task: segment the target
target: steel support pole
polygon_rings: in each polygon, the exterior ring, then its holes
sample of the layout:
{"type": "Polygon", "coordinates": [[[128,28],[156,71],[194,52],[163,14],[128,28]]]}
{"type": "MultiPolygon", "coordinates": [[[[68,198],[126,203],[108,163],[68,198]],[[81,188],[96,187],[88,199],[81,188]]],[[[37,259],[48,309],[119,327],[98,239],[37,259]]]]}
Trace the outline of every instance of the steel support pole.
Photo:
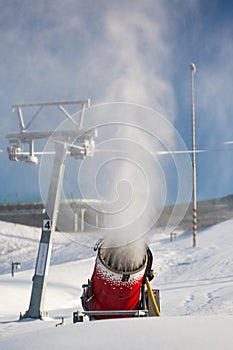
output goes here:
{"type": "Polygon", "coordinates": [[[77,232],[78,232],[78,214],[76,211],[74,214],[75,218],[73,219],[75,219],[74,226],[74,231],[77,232]]]}
{"type": "Polygon", "coordinates": [[[81,208],[81,232],[84,232],[85,226],[85,213],[86,209],[85,208],[81,208]]]}
{"type": "Polygon", "coordinates": [[[196,72],[196,68],[194,64],[192,63],[190,64],[191,76],[191,108],[192,128],[192,160],[193,180],[193,247],[196,247],[197,233],[197,204],[196,185],[196,149],[195,128],[195,111],[194,90],[194,76],[196,72]]]}
{"type": "Polygon", "coordinates": [[[62,183],[64,174],[66,153],[67,151],[67,142],[62,143],[56,143],[56,150],[50,182],[45,215],[43,221],[41,237],[38,252],[32,288],[30,303],[28,311],[24,314],[23,318],[41,318],[45,315],[44,310],[44,299],[51,254],[53,235],[56,228],[61,193],[62,183]]]}

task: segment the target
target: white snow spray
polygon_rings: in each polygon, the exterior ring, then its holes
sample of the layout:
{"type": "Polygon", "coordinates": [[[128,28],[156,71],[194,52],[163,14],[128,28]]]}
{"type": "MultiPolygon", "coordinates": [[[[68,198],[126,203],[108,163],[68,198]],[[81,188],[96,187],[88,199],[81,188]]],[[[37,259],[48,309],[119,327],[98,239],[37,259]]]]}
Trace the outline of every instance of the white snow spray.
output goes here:
{"type": "MultiPolygon", "coordinates": [[[[96,146],[96,154],[92,161],[91,169],[95,175],[95,179],[91,179],[87,182],[96,184],[96,193],[102,201],[102,209],[106,214],[107,220],[104,230],[104,240],[102,244],[104,258],[107,264],[114,269],[121,271],[132,271],[139,268],[145,260],[146,250],[146,235],[156,222],[159,217],[165,201],[166,189],[165,179],[160,165],[154,153],[159,146],[159,142],[153,132],[153,113],[139,106],[128,104],[109,104],[95,111],[95,118],[101,116],[102,120],[111,115],[112,124],[103,122],[98,128],[98,142],[96,146]],[[144,121],[149,121],[149,127],[144,121]]],[[[86,163],[84,162],[80,172],[85,174],[85,181],[87,181],[87,169],[84,173],[86,163]]],[[[91,196],[86,190],[88,187],[82,187],[84,191],[83,196],[91,196]]]]}
{"type": "MultiPolygon", "coordinates": [[[[181,160],[180,155],[161,157],[158,152],[178,149],[179,151],[186,150],[184,143],[173,126],[160,113],[166,113],[172,121],[175,115],[175,106],[174,91],[167,74],[173,65],[173,56],[165,40],[169,19],[166,15],[164,1],[160,2],[152,16],[148,8],[140,8],[140,16],[133,14],[130,4],[123,8],[109,6],[101,14],[101,23],[104,27],[104,37],[98,43],[97,54],[93,55],[92,50],[85,71],[93,73],[96,90],[95,101],[134,101],[139,104],[120,102],[113,102],[90,106],[85,112],[79,139],[70,137],[69,143],[81,147],[90,134],[96,134],[94,156],[80,160],[67,159],[62,194],[64,198],[63,210],[64,220],[78,224],[77,214],[66,199],[72,198],[93,199],[82,218],[85,223],[85,230],[89,228],[94,232],[98,231],[97,240],[100,236],[104,237],[104,244],[109,248],[118,248],[128,252],[127,259],[132,249],[132,260],[141,255],[147,240],[146,235],[157,223],[169,194],[175,192],[174,201],[188,203],[191,195],[190,187],[187,191],[188,174],[191,173],[191,163],[188,155],[183,155],[181,160]],[[99,214],[98,226],[88,220],[88,209],[99,214]],[[156,55],[150,56],[152,41],[157,43],[156,55]],[[174,164],[175,177],[171,172],[170,163],[174,164]],[[142,105],[155,107],[159,112],[142,105]],[[101,221],[101,216],[107,219],[101,221]],[[83,133],[87,130],[86,138],[83,133]]],[[[43,157],[49,157],[48,162],[42,160],[40,170],[42,199],[45,203],[48,186],[48,169],[51,165],[51,155],[43,157]]],[[[76,114],[68,122],[60,124],[56,131],[60,132],[70,129],[74,130],[80,122],[80,115],[76,114]]],[[[175,213],[168,220],[168,231],[172,231],[183,215],[175,213]]],[[[50,147],[53,142],[52,135],[44,150],[51,151],[50,147]]],[[[83,75],[79,82],[84,84],[83,75]]],[[[72,239],[78,239],[73,234],[72,239]]],[[[122,255],[126,255],[122,250],[122,255]]]]}
{"type": "Polygon", "coordinates": [[[146,258],[146,245],[143,239],[138,241],[130,243],[120,247],[106,248],[102,248],[102,258],[111,269],[116,270],[120,272],[130,272],[135,271],[142,267],[145,262],[146,258]]]}
{"type": "MultiPolygon", "coordinates": [[[[123,103],[109,103],[90,107],[86,110],[83,128],[79,139],[70,137],[69,145],[80,145],[88,134],[95,135],[95,146],[92,157],[85,157],[80,161],[67,156],[65,174],[62,193],[64,200],[62,209],[69,221],[74,223],[77,218],[77,213],[71,205],[68,195],[77,193],[77,197],[85,199],[86,207],[82,212],[84,221],[82,223],[85,229],[96,233],[96,239],[103,237],[103,248],[121,248],[122,253],[130,261],[135,260],[135,266],[140,264],[135,258],[144,259],[145,245],[149,233],[157,227],[163,209],[169,199],[172,177],[172,190],[176,195],[175,200],[179,203],[189,203],[191,195],[191,162],[183,141],[172,125],[156,111],[139,105],[123,103]],[[100,219],[95,222],[87,220],[90,212],[98,214],[100,219]],[[172,151],[176,148],[183,153],[182,157],[172,151]]],[[[185,204],[183,207],[175,206],[163,228],[163,233],[169,233],[173,231],[182,219],[186,211],[185,204]]],[[[48,165],[52,161],[44,156],[41,161],[40,174],[48,178],[48,165]]],[[[55,131],[59,134],[70,128],[75,128],[70,120],[60,125],[55,131]]],[[[41,193],[47,193],[48,183],[41,181],[41,193]]],[[[51,137],[45,149],[45,155],[50,148],[53,138],[51,137]]],[[[114,249],[111,254],[118,254],[119,250],[114,249]]]]}

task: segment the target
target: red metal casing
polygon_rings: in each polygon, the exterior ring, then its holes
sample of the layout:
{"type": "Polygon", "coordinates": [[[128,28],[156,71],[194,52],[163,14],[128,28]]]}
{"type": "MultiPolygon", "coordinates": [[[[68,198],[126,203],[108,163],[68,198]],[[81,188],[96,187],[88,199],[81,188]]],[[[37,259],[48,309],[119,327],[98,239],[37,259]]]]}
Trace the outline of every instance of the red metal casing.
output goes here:
{"type": "MultiPolygon", "coordinates": [[[[92,284],[92,294],[91,303],[87,301],[85,305],[87,310],[97,311],[114,310],[134,310],[138,309],[139,305],[142,282],[147,264],[147,255],[146,255],[142,266],[135,271],[125,272],[115,270],[108,266],[103,257],[102,252],[102,248],[99,248],[93,273],[91,280],[92,284]]],[[[100,318],[107,318],[105,317],[97,317],[100,318]]]]}

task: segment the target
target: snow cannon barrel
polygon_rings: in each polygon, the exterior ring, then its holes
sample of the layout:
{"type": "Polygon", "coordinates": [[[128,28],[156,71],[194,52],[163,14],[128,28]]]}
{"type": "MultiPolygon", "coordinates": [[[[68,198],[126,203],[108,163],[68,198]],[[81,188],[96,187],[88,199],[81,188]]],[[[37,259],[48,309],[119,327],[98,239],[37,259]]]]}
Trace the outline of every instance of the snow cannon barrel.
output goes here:
{"type": "MultiPolygon", "coordinates": [[[[85,292],[85,296],[83,299],[83,306],[86,311],[101,311],[124,310],[135,310],[139,309],[141,289],[146,271],[151,268],[152,256],[149,249],[146,246],[141,257],[137,249],[132,255],[128,246],[113,248],[106,248],[99,246],[93,273],[91,279],[89,282],[89,287],[85,292]]],[[[112,316],[98,316],[97,318],[109,318],[112,316]]],[[[129,315],[121,316],[122,317],[129,317],[129,315]]]]}

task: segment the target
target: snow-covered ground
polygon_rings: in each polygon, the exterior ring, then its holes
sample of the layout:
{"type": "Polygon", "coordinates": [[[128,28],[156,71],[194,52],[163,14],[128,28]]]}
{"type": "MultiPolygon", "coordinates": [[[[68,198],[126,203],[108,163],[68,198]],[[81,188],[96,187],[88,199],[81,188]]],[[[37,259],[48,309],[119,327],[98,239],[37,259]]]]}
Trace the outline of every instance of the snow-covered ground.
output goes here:
{"type": "Polygon", "coordinates": [[[167,235],[154,232],[150,238],[149,244],[154,256],[154,267],[156,274],[152,284],[152,288],[159,288],[161,293],[161,317],[106,320],[72,324],[72,313],[77,309],[81,310],[80,298],[82,285],[92,274],[96,253],[92,250],[96,240],[93,234],[86,234],[65,237],[62,233],[55,233],[51,263],[46,294],[45,308],[48,312],[48,317],[43,320],[30,320],[18,321],[20,312],[24,313],[28,309],[35,263],[40,235],[40,229],[0,222],[0,350],[54,349],[141,349],[142,347],[164,349],[225,349],[233,349],[233,219],[198,232],[198,247],[192,248],[192,233],[181,233],[171,242],[167,235]],[[16,271],[14,277],[11,276],[11,261],[21,261],[22,268],[16,271]],[[63,316],[66,324],[56,327],[63,316]]]}

